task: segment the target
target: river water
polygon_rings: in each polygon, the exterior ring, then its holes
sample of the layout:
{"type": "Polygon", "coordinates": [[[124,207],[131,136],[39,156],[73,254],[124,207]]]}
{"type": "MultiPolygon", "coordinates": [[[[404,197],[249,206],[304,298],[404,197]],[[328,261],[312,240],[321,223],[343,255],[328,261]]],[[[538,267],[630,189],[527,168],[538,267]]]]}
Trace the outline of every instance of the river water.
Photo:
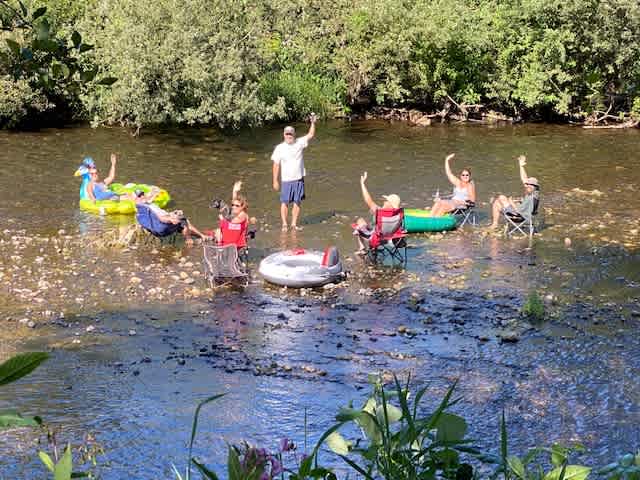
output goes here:
{"type": "MultiPolygon", "coordinates": [[[[28,349],[51,349],[53,358],[27,378],[0,391],[0,407],[18,406],[22,412],[42,415],[61,440],[79,444],[88,432],[105,448],[97,469],[103,478],[171,478],[171,463],[182,467],[196,401],[223,391],[228,395],[203,411],[196,453],[211,466],[224,465],[225,443],[246,439],[273,449],[282,435],[292,437],[303,447],[305,409],[309,444],[330,426],[339,406],[364,398],[368,372],[411,374],[418,385],[430,382],[433,390],[425,405],[433,405],[455,378],[464,399],[457,410],[469,419],[471,433],[487,451],[498,449],[498,416],[506,409],[515,450],[554,441],[583,442],[591,452],[586,458],[602,463],[640,445],[640,390],[636,380],[640,365],[638,332],[640,274],[638,185],[640,178],[639,131],[589,131],[577,128],[535,125],[498,127],[438,126],[424,129],[383,122],[323,123],[305,155],[308,176],[301,233],[280,234],[277,195],[271,189],[271,150],[281,137],[279,127],[225,134],[208,129],[153,131],[135,139],[122,129],[73,128],[32,133],[0,133],[0,243],[0,358],[28,349]],[[171,191],[175,207],[183,209],[197,227],[213,227],[212,198],[228,198],[233,181],[241,179],[260,230],[250,252],[253,264],[269,252],[292,246],[320,248],[337,244],[352,275],[344,285],[330,290],[294,292],[269,287],[255,277],[246,291],[207,291],[200,272],[201,250],[197,247],[136,245],[126,248],[106,248],[98,241],[129,227],[133,219],[92,216],[77,210],[78,182],[73,173],[85,154],[93,156],[104,174],[111,151],[119,153],[117,180],[157,184],[171,191]],[[434,191],[449,191],[442,162],[449,152],[455,152],[454,170],[470,166],[478,193],[480,226],[440,235],[412,236],[406,270],[370,269],[353,256],[354,244],[348,224],[367,211],[359,193],[359,175],[368,170],[370,191],[376,196],[397,192],[406,206],[429,206],[434,191]],[[489,198],[498,193],[520,194],[516,155],[527,154],[527,171],[542,183],[540,230],[531,243],[487,231],[489,198]],[[547,299],[548,320],[532,326],[519,317],[520,306],[531,289],[547,299]],[[518,334],[518,343],[501,342],[505,331],[518,334]]],[[[43,470],[34,457],[43,434],[25,429],[0,435],[0,478],[43,478],[43,470]]],[[[339,463],[327,453],[323,458],[334,466],[339,463]]]]}

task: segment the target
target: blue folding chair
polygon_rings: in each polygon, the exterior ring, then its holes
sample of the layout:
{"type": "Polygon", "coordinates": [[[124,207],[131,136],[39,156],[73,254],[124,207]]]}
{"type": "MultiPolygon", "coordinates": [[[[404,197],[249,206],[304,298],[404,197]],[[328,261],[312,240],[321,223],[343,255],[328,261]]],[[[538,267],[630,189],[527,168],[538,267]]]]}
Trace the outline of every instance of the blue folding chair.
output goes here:
{"type": "Polygon", "coordinates": [[[181,231],[183,228],[182,222],[178,224],[174,224],[162,222],[148,205],[139,203],[136,206],[136,219],[138,223],[142,228],[150,233],[155,237],[161,240],[168,239],[171,241],[175,241],[175,234],[181,231]]]}

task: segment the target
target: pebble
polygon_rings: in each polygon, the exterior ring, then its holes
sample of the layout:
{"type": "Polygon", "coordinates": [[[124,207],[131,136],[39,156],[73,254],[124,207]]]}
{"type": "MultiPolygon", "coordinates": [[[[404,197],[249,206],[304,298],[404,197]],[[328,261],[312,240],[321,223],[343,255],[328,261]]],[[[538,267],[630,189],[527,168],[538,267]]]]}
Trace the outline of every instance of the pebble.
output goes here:
{"type": "Polygon", "coordinates": [[[137,334],[136,330],[132,329],[131,328],[128,332],[129,336],[133,336],[137,335],[137,334]]]}
{"type": "Polygon", "coordinates": [[[92,325],[88,326],[87,326],[85,330],[87,331],[85,332],[91,332],[95,330],[95,327],[92,325]]]}

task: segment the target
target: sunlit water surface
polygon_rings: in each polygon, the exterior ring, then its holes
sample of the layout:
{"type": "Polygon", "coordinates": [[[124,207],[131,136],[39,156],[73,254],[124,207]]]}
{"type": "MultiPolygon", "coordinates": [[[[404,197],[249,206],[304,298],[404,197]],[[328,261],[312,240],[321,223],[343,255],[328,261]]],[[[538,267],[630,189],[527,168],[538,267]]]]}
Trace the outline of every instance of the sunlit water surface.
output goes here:
{"type": "MultiPolygon", "coordinates": [[[[29,235],[54,236],[61,228],[74,237],[89,239],[132,222],[131,218],[101,218],[78,211],[78,180],[71,175],[85,155],[93,156],[104,175],[111,151],[119,153],[117,180],[152,183],[166,188],[196,226],[213,227],[214,212],[207,207],[214,197],[228,198],[234,180],[243,180],[252,213],[261,227],[251,253],[254,263],[270,251],[293,246],[321,248],[334,243],[347,258],[355,248],[348,224],[366,211],[359,190],[359,175],[367,170],[373,196],[397,192],[406,206],[429,206],[433,192],[450,190],[443,171],[444,155],[455,151],[454,170],[470,166],[478,188],[480,227],[435,237],[413,236],[407,269],[400,273],[359,275],[364,268],[351,258],[346,263],[357,275],[330,301],[308,299],[269,288],[256,279],[246,292],[221,292],[207,299],[166,298],[145,301],[93,291],[96,280],[121,281],[110,272],[119,266],[142,270],[156,258],[149,247],[126,251],[79,250],[73,255],[82,266],[97,258],[77,276],[60,276],[71,297],[46,300],[76,322],[64,330],[51,326],[30,330],[14,322],[32,307],[12,290],[19,283],[38,282],[28,272],[0,288],[0,320],[11,317],[0,337],[2,358],[20,350],[55,347],[53,358],[30,377],[0,391],[0,407],[17,406],[24,412],[41,415],[60,431],[60,440],[78,443],[86,432],[94,434],[107,451],[100,461],[101,478],[169,479],[172,462],[183,468],[194,403],[212,393],[227,392],[228,396],[204,409],[196,453],[211,465],[224,465],[225,443],[248,439],[273,448],[281,436],[292,436],[303,449],[305,408],[310,445],[330,425],[339,406],[364,397],[368,371],[412,372],[418,383],[434,382],[427,406],[436,402],[453,379],[460,376],[461,410],[471,422],[471,433],[487,448],[497,448],[498,416],[504,407],[510,416],[515,448],[558,440],[585,442],[593,452],[591,457],[603,462],[639,445],[640,395],[636,379],[640,366],[637,323],[629,312],[636,311],[640,283],[638,245],[640,158],[637,131],[595,131],[553,126],[414,128],[380,122],[336,123],[319,125],[317,139],[305,153],[307,198],[303,206],[303,231],[295,235],[279,233],[278,196],[271,189],[271,150],[280,138],[280,128],[258,129],[227,136],[212,130],[151,131],[136,139],[121,129],[74,128],[33,133],[0,133],[0,216],[7,231],[25,230],[29,235]],[[485,232],[489,198],[497,193],[520,194],[516,155],[527,154],[527,171],[543,185],[539,233],[530,246],[526,239],[508,240],[485,232]],[[540,326],[526,340],[516,344],[478,341],[484,320],[496,315],[516,316],[524,295],[535,288],[560,298],[556,320],[540,326]],[[427,298],[421,313],[405,309],[408,290],[386,302],[370,303],[361,289],[404,284],[427,298]],[[293,365],[293,373],[257,374],[255,365],[293,365]],[[94,300],[80,306],[72,301],[74,289],[94,300]],[[406,325],[421,333],[414,338],[396,334],[406,325]],[[452,290],[442,274],[460,270],[452,290]],[[101,335],[85,338],[88,324],[97,325],[101,335]],[[327,374],[304,374],[306,364],[327,374]],[[217,357],[206,356],[212,350],[225,352],[217,357]],[[175,360],[185,354],[185,365],[175,360]]],[[[0,435],[0,478],[44,478],[44,471],[35,459],[37,433],[20,430],[0,435]]],[[[200,261],[199,249],[177,249],[196,264],[200,261]]],[[[170,246],[160,253],[171,268],[177,263],[170,246]]],[[[39,247],[26,245],[24,257],[35,258],[39,247]]],[[[146,276],[147,287],[165,279],[146,276]]],[[[62,271],[70,267],[62,260],[54,266],[62,271]]],[[[7,273],[12,258],[2,256],[7,273]]]]}

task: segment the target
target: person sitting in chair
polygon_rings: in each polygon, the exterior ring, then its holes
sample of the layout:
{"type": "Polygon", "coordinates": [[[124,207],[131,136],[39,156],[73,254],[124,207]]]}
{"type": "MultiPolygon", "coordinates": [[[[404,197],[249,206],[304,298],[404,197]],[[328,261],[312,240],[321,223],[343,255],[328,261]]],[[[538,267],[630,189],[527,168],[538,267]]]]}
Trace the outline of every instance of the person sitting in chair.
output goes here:
{"type": "Polygon", "coordinates": [[[185,243],[189,246],[193,244],[192,234],[204,240],[208,237],[201,232],[193,225],[189,221],[181,210],[176,210],[169,213],[152,202],[158,192],[151,192],[147,194],[140,190],[135,191],[135,200],[137,204],[144,204],[157,219],[160,222],[168,227],[162,236],[169,235],[174,232],[180,231],[183,235],[185,239],[185,243]]]}
{"type": "MultiPolygon", "coordinates": [[[[364,172],[360,178],[361,190],[362,196],[370,211],[374,217],[378,209],[393,210],[400,208],[401,200],[397,194],[383,195],[384,203],[380,206],[374,202],[366,186],[367,172],[364,172]]],[[[359,248],[355,253],[358,255],[365,255],[369,241],[374,233],[374,229],[364,218],[359,217],[354,225],[354,233],[357,237],[359,248]]]]}
{"type": "Polygon", "coordinates": [[[521,180],[524,186],[524,196],[520,201],[504,195],[499,195],[492,204],[492,223],[489,228],[497,228],[502,211],[507,214],[519,216],[526,220],[530,218],[535,209],[536,202],[538,202],[540,186],[538,180],[534,177],[528,177],[525,170],[526,158],[524,155],[519,155],[518,160],[521,180]]]}
{"type": "Polygon", "coordinates": [[[256,224],[256,219],[248,216],[248,203],[246,197],[240,193],[242,186],[242,182],[238,181],[234,183],[232,191],[232,199],[230,208],[221,200],[214,200],[212,207],[219,210],[219,219],[220,227],[212,232],[217,244],[221,245],[234,244],[239,247],[246,247],[246,237],[249,223],[256,224]]]}
{"type": "Polygon", "coordinates": [[[454,158],[455,154],[449,154],[445,160],[445,172],[448,179],[454,187],[452,198],[444,199],[437,199],[434,204],[431,210],[431,216],[438,217],[455,210],[458,208],[463,208],[467,206],[467,202],[475,203],[476,199],[475,185],[471,178],[470,168],[466,168],[461,171],[459,179],[452,172],[450,166],[450,161],[454,158]]]}

